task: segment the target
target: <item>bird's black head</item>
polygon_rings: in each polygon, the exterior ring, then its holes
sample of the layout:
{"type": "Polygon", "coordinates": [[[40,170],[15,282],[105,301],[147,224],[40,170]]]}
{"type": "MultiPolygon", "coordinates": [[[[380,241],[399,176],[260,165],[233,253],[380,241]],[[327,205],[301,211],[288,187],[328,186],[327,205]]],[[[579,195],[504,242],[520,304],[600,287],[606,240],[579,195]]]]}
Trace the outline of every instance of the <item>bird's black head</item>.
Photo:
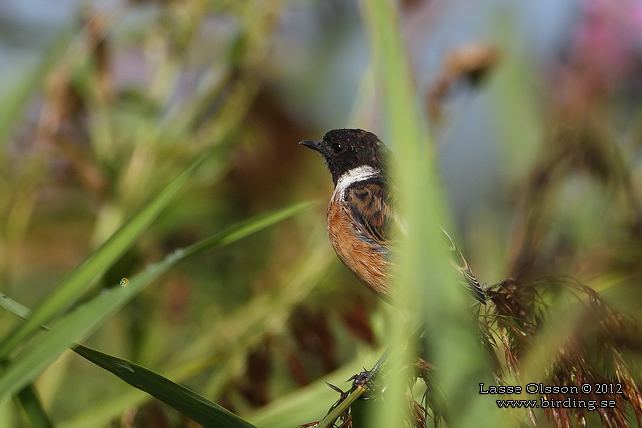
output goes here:
{"type": "Polygon", "coordinates": [[[328,132],[324,135],[321,141],[312,141],[308,140],[299,142],[303,145],[319,152],[324,158],[332,176],[333,181],[336,187],[338,179],[346,172],[354,168],[362,166],[370,166],[380,170],[384,169],[386,152],[388,150],[375,134],[359,129],[336,129],[328,132]]]}

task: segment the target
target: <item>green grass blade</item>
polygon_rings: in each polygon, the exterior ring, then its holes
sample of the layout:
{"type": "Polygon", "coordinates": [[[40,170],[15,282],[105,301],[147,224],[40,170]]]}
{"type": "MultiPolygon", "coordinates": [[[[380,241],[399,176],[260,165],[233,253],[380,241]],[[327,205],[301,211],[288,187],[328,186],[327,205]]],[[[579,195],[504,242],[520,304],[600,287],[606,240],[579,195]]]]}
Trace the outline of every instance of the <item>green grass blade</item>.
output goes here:
{"type": "Polygon", "coordinates": [[[9,311],[22,318],[26,319],[29,315],[31,311],[30,309],[16,301],[4,294],[0,293],[0,305],[9,311]]]}
{"type": "MultiPolygon", "coordinates": [[[[256,331],[275,328],[275,334],[282,330],[277,325],[314,289],[335,257],[327,246],[314,247],[314,252],[307,252],[290,272],[276,293],[263,293],[250,300],[220,321],[212,325],[159,369],[163,374],[177,382],[182,382],[213,369],[224,384],[236,377],[224,367],[229,365],[233,368],[235,356],[250,353],[260,342],[263,335],[257,335],[256,331]],[[212,362],[225,362],[222,367],[212,362]]],[[[329,404],[337,398],[337,394],[322,382],[317,392],[310,395],[299,390],[279,400],[278,409],[270,405],[269,417],[264,411],[260,417],[253,413],[252,419],[248,416],[246,420],[263,428],[281,428],[285,419],[295,421],[290,427],[317,419],[326,412],[329,404]]],[[[83,428],[89,426],[102,426],[120,415],[129,408],[140,406],[149,399],[149,395],[134,389],[106,399],[89,408],[81,410],[70,418],[59,423],[60,428],[83,428]]],[[[327,380],[337,385],[343,385],[349,377],[363,369],[363,365],[375,364],[377,354],[370,357],[360,357],[346,370],[332,375],[327,380]]],[[[218,396],[223,390],[223,385],[208,390],[212,396],[218,396]]]]}
{"type": "MultiPolygon", "coordinates": [[[[436,259],[431,244],[440,240],[428,237],[430,226],[437,231],[439,222],[437,212],[439,203],[429,204],[426,199],[435,195],[433,183],[429,182],[428,170],[432,165],[432,158],[414,84],[399,30],[398,13],[395,2],[387,0],[362,1],[368,21],[372,43],[371,48],[383,90],[387,124],[390,130],[390,141],[397,155],[396,159],[403,168],[393,168],[393,179],[397,185],[397,208],[410,233],[400,238],[396,255],[398,267],[394,273],[394,289],[401,301],[405,302],[414,323],[419,325],[425,293],[419,288],[425,284],[420,278],[434,277],[438,269],[425,276],[428,265],[432,268],[436,259]]],[[[369,426],[378,427],[401,426],[404,419],[408,417],[405,393],[405,377],[398,374],[409,364],[413,352],[409,343],[409,330],[402,317],[392,317],[389,344],[390,354],[385,369],[394,374],[388,377],[386,406],[373,406],[372,411],[365,415],[369,426]]]]}
{"type": "MultiPolygon", "coordinates": [[[[364,369],[364,364],[371,367],[384,350],[382,349],[373,349],[365,352],[357,358],[324,377],[313,382],[307,386],[299,389],[275,400],[268,405],[256,410],[247,416],[248,421],[262,428],[278,428],[283,427],[283,420],[289,419],[298,424],[306,423],[324,418],[320,423],[327,424],[336,414],[326,415],[331,404],[339,399],[339,394],[328,386],[328,382],[344,390],[351,388],[352,381],[348,378],[364,369]]],[[[358,393],[349,397],[348,402],[362,393],[358,393]]]]}
{"type": "Polygon", "coordinates": [[[201,157],[185,171],[171,182],[155,197],[117,231],[101,246],[87,257],[59,283],[57,287],[35,308],[27,320],[16,327],[0,344],[0,359],[5,359],[20,344],[43,325],[66,309],[77,300],[99,275],[103,272],[129,248],[168,204],[205,158],[201,157]]]}
{"type": "MultiPolygon", "coordinates": [[[[386,120],[390,130],[390,140],[395,150],[397,163],[393,164],[393,179],[397,186],[397,207],[409,233],[400,238],[396,254],[395,286],[408,306],[410,315],[415,323],[426,323],[426,347],[429,351],[430,362],[436,365],[435,389],[441,389],[452,426],[497,426],[479,414],[490,415],[493,409],[480,407],[478,396],[471,387],[471,380],[490,379],[483,357],[477,348],[477,334],[466,309],[468,300],[464,288],[457,285],[456,272],[451,265],[439,226],[450,229],[450,215],[437,172],[434,148],[428,135],[422,106],[402,40],[394,0],[373,0],[361,2],[368,17],[372,41],[372,55],[376,59],[383,90],[383,103],[387,108],[386,120]]],[[[376,413],[374,417],[375,426],[387,427],[401,425],[405,402],[403,380],[401,376],[390,376],[388,402],[396,401],[395,405],[376,413]]],[[[386,368],[392,373],[399,373],[411,354],[399,351],[409,339],[398,319],[393,319],[390,345],[392,352],[386,368]]]]}
{"type": "Polygon", "coordinates": [[[153,267],[131,278],[127,287],[120,287],[105,291],[85,304],[78,307],[53,325],[49,332],[43,332],[41,337],[7,366],[0,379],[0,397],[14,394],[30,382],[56,358],[77,341],[81,340],[91,333],[144,288],[147,284],[174,264],[172,261],[164,263],[161,267],[153,267]]]}
{"type": "MultiPolygon", "coordinates": [[[[142,290],[150,282],[187,257],[209,248],[220,247],[236,241],[296,214],[310,207],[313,203],[300,203],[259,216],[254,219],[239,223],[210,238],[205,239],[185,249],[180,249],[167,256],[160,262],[150,266],[145,270],[130,278],[127,285],[103,291],[101,294],[67,314],[51,327],[50,331],[43,333],[42,337],[21,354],[16,360],[9,364],[0,377],[0,400],[4,396],[14,394],[29,383],[50,363],[69,347],[80,341],[96,329],[142,290]]],[[[5,296],[1,296],[0,304],[18,314],[27,315],[29,310],[5,296]]]]}
{"type": "Polygon", "coordinates": [[[364,387],[358,387],[345,398],[338,406],[331,410],[325,418],[318,423],[317,428],[332,428],[335,422],[341,415],[343,413],[349,409],[352,405],[363,393],[368,390],[364,387]]]}
{"type": "Polygon", "coordinates": [[[260,215],[248,220],[240,222],[217,235],[202,240],[184,249],[184,256],[187,257],[201,252],[210,248],[226,245],[252,234],[310,208],[319,204],[315,201],[308,201],[295,204],[260,215]]]}
{"type": "Polygon", "coordinates": [[[18,393],[16,398],[26,417],[30,423],[30,426],[34,428],[53,428],[53,425],[43,408],[33,385],[28,385],[18,393]]]}
{"type": "Polygon", "coordinates": [[[188,389],[150,370],[126,360],[122,359],[79,345],[73,350],[88,360],[110,372],[129,384],[148,393],[172,407],[196,422],[206,427],[251,428],[256,427],[231,412],[188,389]]]}

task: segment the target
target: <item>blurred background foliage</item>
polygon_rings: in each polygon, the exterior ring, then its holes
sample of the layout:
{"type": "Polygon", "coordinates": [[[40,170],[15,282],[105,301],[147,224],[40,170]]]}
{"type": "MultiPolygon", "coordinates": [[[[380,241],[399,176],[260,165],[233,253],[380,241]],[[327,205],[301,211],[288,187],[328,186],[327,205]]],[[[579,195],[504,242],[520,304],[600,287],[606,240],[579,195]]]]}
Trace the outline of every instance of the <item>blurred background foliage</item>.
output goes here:
{"type": "MultiPolygon", "coordinates": [[[[323,202],[303,215],[220,250],[209,251],[187,261],[149,287],[84,343],[152,369],[265,426],[291,426],[320,419],[336,397],[321,383],[318,411],[302,416],[292,411],[274,423],[260,414],[322,376],[342,367],[347,377],[370,363],[385,341],[387,308],[353,279],[333,256],[325,234],[324,211],[332,183],[320,159],[297,145],[298,140],[318,138],[331,128],[358,127],[374,131],[395,151],[380,120],[382,113],[359,2],[336,0],[63,1],[32,0],[0,2],[0,291],[32,308],[60,279],[201,153],[211,154],[176,200],[132,248],[102,276],[101,286],[108,288],[174,250],[218,231],[235,221],[298,201],[317,199],[323,202]]],[[[400,3],[402,31],[426,113],[430,118],[444,184],[458,229],[454,234],[480,280],[493,283],[511,276],[524,281],[551,275],[570,275],[601,292],[608,302],[634,318],[641,317],[642,215],[640,199],[642,120],[642,4],[633,0],[549,0],[540,2],[407,0],[400,3]]],[[[70,352],[45,371],[35,384],[46,410],[58,426],[190,426],[188,420],[70,352]]],[[[23,426],[24,421],[10,401],[0,404],[0,426],[23,426]]],[[[19,320],[0,310],[0,336],[11,330],[19,320]]]]}

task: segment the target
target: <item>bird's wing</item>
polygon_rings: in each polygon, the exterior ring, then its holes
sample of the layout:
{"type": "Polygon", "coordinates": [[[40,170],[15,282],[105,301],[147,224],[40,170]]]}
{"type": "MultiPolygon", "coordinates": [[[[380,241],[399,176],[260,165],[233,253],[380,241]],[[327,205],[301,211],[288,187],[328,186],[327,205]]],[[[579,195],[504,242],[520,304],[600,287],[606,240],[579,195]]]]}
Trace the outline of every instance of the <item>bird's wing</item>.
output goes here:
{"type": "Polygon", "coordinates": [[[370,240],[379,245],[389,248],[391,240],[392,226],[395,220],[395,216],[390,195],[383,180],[377,179],[371,179],[354,183],[347,189],[345,194],[346,206],[358,230],[365,240],[370,240]]]}
{"type": "MultiPolygon", "coordinates": [[[[345,195],[346,206],[362,238],[380,246],[383,252],[388,255],[392,248],[392,227],[398,220],[394,210],[391,194],[387,189],[387,183],[375,177],[374,179],[357,182],[347,188],[345,195]]],[[[452,262],[464,277],[466,286],[477,300],[486,305],[487,298],[485,291],[478,281],[472,269],[456,246],[448,233],[442,229],[450,242],[450,249],[453,255],[453,259],[458,259],[452,262]]]]}

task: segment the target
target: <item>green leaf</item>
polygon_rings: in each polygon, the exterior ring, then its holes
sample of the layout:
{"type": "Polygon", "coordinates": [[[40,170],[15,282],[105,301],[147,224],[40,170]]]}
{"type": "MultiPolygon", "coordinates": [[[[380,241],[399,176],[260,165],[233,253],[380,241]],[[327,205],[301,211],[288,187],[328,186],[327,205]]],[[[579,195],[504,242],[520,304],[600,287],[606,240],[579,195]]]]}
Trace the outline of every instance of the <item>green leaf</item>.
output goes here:
{"type": "Polygon", "coordinates": [[[194,172],[201,163],[205,157],[201,157],[185,171],[171,182],[155,197],[96,250],[88,256],[57,285],[55,289],[43,300],[36,307],[27,320],[16,327],[0,344],[0,359],[6,359],[22,342],[50,320],[73,304],[93,282],[100,275],[132,245],[173,198],[182,186],[194,172]]]}
{"type": "Polygon", "coordinates": [[[255,426],[247,422],[231,412],[188,389],[150,370],[129,361],[122,359],[79,345],[73,350],[88,360],[114,374],[127,383],[157,398],[203,426],[208,427],[245,428],[255,428],[255,426]]]}
{"type": "MultiPolygon", "coordinates": [[[[447,422],[453,426],[498,426],[495,422],[479,416],[479,401],[470,388],[471,379],[490,379],[483,358],[479,357],[476,327],[466,312],[467,300],[464,289],[457,284],[456,270],[452,268],[447,250],[443,244],[440,227],[450,230],[449,223],[451,219],[436,165],[434,147],[428,135],[422,105],[404,47],[398,17],[397,3],[392,0],[374,0],[361,2],[368,18],[372,44],[372,55],[375,59],[382,89],[382,104],[388,109],[382,121],[389,126],[390,138],[396,154],[396,162],[392,164],[393,181],[396,185],[396,207],[409,233],[400,237],[395,254],[396,261],[393,286],[408,309],[410,319],[417,325],[425,324],[425,347],[429,350],[430,362],[436,366],[433,388],[443,392],[445,412],[452,418],[447,422]]],[[[407,329],[401,316],[391,319],[390,356],[386,369],[392,374],[387,383],[387,406],[374,407],[368,426],[384,427],[401,426],[403,418],[408,417],[405,393],[405,379],[398,375],[414,356],[407,329]]],[[[495,411],[488,406],[488,414],[495,411]]]]}
{"type": "Polygon", "coordinates": [[[49,331],[45,332],[27,349],[16,358],[8,364],[0,379],[0,397],[14,394],[30,382],[56,358],[75,342],[83,339],[101,325],[126,303],[142,290],[148,283],[174,264],[171,260],[160,267],[153,267],[137,275],[130,280],[127,287],[120,287],[105,291],[85,304],[78,307],[53,325],[49,331]]]}
{"type": "MultiPolygon", "coordinates": [[[[313,252],[305,251],[301,259],[284,278],[278,291],[265,293],[256,296],[218,322],[213,324],[183,347],[179,353],[171,357],[158,368],[161,373],[177,382],[181,382],[208,372],[214,372],[218,386],[209,388],[209,393],[217,396],[228,381],[234,378],[238,355],[247,355],[262,339],[262,335],[255,333],[266,328],[278,335],[281,330],[279,326],[290,313],[316,286],[335,257],[328,246],[314,246],[313,252]]],[[[317,394],[309,395],[300,389],[281,401],[278,409],[270,404],[270,417],[265,413],[257,419],[244,418],[252,423],[263,428],[284,427],[283,420],[293,421],[290,427],[317,419],[327,411],[327,405],[336,399],[337,394],[322,382],[317,394]]],[[[133,389],[103,400],[89,408],[83,409],[66,420],[60,421],[59,426],[67,428],[83,428],[89,426],[102,426],[121,414],[127,409],[141,405],[149,399],[149,395],[133,389]]],[[[375,360],[375,355],[371,358],[357,358],[348,371],[334,372],[327,380],[338,385],[363,368],[364,361],[375,360]]]]}
{"type": "Polygon", "coordinates": [[[22,318],[26,318],[30,315],[31,310],[25,306],[8,297],[7,295],[0,293],[0,306],[1,306],[18,316],[22,318]]]}
{"type": "MultiPolygon", "coordinates": [[[[430,278],[437,283],[442,279],[439,275],[439,253],[434,244],[441,242],[439,237],[430,236],[431,228],[433,233],[438,230],[439,212],[442,202],[438,198],[438,191],[430,179],[430,169],[434,164],[417,94],[401,36],[396,3],[391,0],[375,0],[362,3],[367,16],[372,43],[371,47],[382,89],[383,105],[387,107],[384,120],[390,131],[390,141],[395,151],[397,163],[392,166],[404,165],[393,169],[392,178],[396,185],[396,207],[401,218],[403,218],[409,233],[400,237],[395,255],[396,260],[393,289],[408,311],[412,323],[419,324],[424,307],[425,292],[420,288],[426,283],[421,279],[430,278]]],[[[391,319],[389,346],[390,352],[386,370],[393,374],[387,377],[386,406],[373,406],[366,416],[368,426],[377,427],[403,426],[402,421],[409,416],[405,393],[406,377],[398,375],[414,356],[413,344],[409,338],[409,332],[417,327],[408,328],[406,320],[399,316],[391,319]]]]}
{"type": "Polygon", "coordinates": [[[217,235],[200,241],[184,249],[185,257],[199,253],[210,248],[226,245],[239,240],[243,238],[310,208],[319,204],[315,201],[309,201],[296,204],[264,214],[258,216],[248,220],[240,222],[217,235]]]}

